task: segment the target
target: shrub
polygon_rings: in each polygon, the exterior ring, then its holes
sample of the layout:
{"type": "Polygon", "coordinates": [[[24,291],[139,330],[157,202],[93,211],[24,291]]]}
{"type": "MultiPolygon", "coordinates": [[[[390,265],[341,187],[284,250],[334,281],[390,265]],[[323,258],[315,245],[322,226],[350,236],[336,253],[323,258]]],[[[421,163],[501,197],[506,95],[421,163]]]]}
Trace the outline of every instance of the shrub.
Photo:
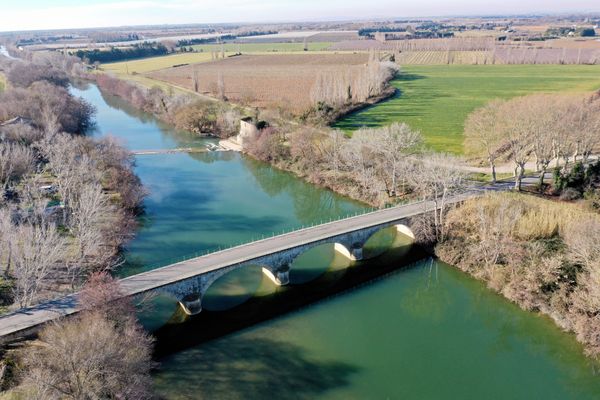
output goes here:
{"type": "Polygon", "coordinates": [[[574,188],[569,187],[562,191],[562,192],[560,196],[560,199],[564,201],[571,201],[579,199],[582,197],[582,193],[576,189],[574,188]]]}

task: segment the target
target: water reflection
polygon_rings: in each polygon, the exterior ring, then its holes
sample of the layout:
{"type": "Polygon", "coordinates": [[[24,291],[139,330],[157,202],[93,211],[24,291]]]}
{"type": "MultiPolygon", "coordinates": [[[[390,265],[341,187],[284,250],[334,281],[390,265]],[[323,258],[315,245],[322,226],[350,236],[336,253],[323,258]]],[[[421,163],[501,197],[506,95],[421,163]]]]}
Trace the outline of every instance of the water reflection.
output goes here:
{"type": "Polygon", "coordinates": [[[168,381],[175,384],[168,393],[168,399],[221,399],[225,400],[250,399],[266,399],[273,398],[283,400],[313,399],[330,390],[348,385],[352,376],[360,370],[360,366],[342,362],[325,360],[307,353],[303,348],[284,341],[273,340],[262,337],[227,337],[216,341],[206,347],[198,347],[190,351],[175,355],[169,361],[169,369],[161,372],[158,378],[158,384],[168,381]],[[231,386],[231,380],[235,380],[236,384],[231,386]]]}
{"type": "Polygon", "coordinates": [[[275,196],[285,193],[293,204],[295,213],[300,222],[304,224],[311,224],[330,220],[327,216],[336,217],[344,217],[355,213],[358,209],[355,207],[348,207],[348,204],[354,204],[358,207],[358,203],[350,200],[340,201],[340,196],[328,190],[324,190],[315,186],[307,186],[301,179],[289,179],[289,174],[273,168],[267,164],[247,157],[243,157],[242,161],[246,169],[250,171],[256,182],[263,190],[271,196],[275,196]]]}

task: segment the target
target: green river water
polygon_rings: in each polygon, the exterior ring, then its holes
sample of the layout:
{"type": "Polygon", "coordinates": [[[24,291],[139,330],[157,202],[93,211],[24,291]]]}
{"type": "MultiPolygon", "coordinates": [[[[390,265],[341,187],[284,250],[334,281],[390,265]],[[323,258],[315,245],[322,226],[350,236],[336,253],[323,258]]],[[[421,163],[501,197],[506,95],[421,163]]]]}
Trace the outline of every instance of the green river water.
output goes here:
{"type": "MultiPolygon", "coordinates": [[[[394,241],[395,248],[377,259],[351,266],[329,246],[321,246],[302,256],[292,265],[292,287],[276,288],[263,277],[258,266],[222,278],[212,287],[203,302],[204,312],[190,321],[183,321],[173,299],[156,298],[155,307],[140,314],[143,324],[156,332],[160,367],[154,376],[157,393],[169,399],[600,399],[600,377],[572,336],[562,332],[545,317],[522,311],[452,267],[423,257],[417,249],[411,249],[405,237],[396,237],[389,230],[382,232],[368,244],[371,251],[394,241]],[[356,283],[367,278],[369,282],[356,287],[356,283]]],[[[215,152],[137,156],[136,172],[151,192],[145,202],[146,214],[136,238],[127,246],[127,262],[119,274],[129,275],[199,253],[366,210],[361,205],[237,154],[215,152]]],[[[121,139],[128,148],[138,150],[204,146],[207,140],[179,132],[132,108],[113,96],[103,96],[93,84],[72,90],[98,108],[96,135],[110,134],[121,139]]]]}

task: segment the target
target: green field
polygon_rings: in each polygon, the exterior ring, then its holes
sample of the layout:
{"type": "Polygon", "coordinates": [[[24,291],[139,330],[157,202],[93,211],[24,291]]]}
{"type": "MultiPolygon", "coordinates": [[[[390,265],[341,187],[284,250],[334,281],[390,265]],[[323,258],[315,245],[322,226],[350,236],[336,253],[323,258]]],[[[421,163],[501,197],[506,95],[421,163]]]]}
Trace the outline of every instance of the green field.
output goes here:
{"type": "Polygon", "coordinates": [[[0,75],[0,91],[3,91],[5,87],[6,84],[5,77],[1,72],[0,75]]]}
{"type": "Polygon", "coordinates": [[[174,65],[198,63],[211,61],[211,53],[179,53],[171,55],[146,58],[113,63],[102,64],[100,69],[118,74],[141,74],[157,70],[173,67],[174,65]]]}
{"type": "Polygon", "coordinates": [[[349,131],[365,126],[374,127],[385,125],[398,121],[405,122],[422,132],[428,145],[437,150],[455,153],[461,153],[463,149],[463,134],[464,122],[469,113],[492,99],[499,98],[508,98],[535,92],[545,92],[568,91],[576,92],[591,91],[600,88],[600,66],[572,65],[452,65],[448,66],[410,66],[402,67],[403,74],[393,82],[399,90],[398,96],[347,117],[337,123],[336,127],[349,131]]]}
{"type": "MultiPolygon", "coordinates": [[[[301,41],[300,43],[248,43],[240,44],[230,43],[224,44],[225,51],[235,53],[239,51],[243,53],[270,52],[300,52],[304,50],[304,45],[301,41]]],[[[307,45],[308,51],[325,51],[333,44],[330,42],[309,42],[307,45]]],[[[197,45],[191,46],[197,51],[207,52],[216,51],[221,51],[221,44],[209,44],[207,45],[197,45]]]]}

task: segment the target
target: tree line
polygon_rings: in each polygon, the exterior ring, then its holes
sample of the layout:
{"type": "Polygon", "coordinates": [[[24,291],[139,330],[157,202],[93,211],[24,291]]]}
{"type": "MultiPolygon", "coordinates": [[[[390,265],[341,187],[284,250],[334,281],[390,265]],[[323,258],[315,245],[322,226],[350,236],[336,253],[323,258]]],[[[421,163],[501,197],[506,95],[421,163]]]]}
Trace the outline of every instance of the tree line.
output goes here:
{"type": "Polygon", "coordinates": [[[600,94],[590,95],[538,94],[520,97],[509,100],[496,100],[473,112],[468,118],[465,125],[465,147],[467,154],[485,159],[490,168],[492,179],[496,181],[496,167],[499,162],[508,161],[514,165],[515,189],[520,190],[527,166],[533,162],[535,171],[539,171],[539,186],[544,187],[544,176],[552,165],[558,167],[562,161],[563,168],[567,168],[570,163],[580,161],[586,162],[600,143],[600,94]]]}
{"type": "Polygon", "coordinates": [[[324,72],[319,73],[310,91],[310,97],[313,107],[304,117],[305,120],[310,118],[311,113],[315,113],[319,120],[326,122],[331,122],[355,107],[362,105],[369,100],[373,100],[392,95],[396,91],[390,84],[391,80],[396,77],[400,70],[397,64],[391,61],[382,61],[380,56],[372,50],[369,54],[369,59],[366,64],[353,69],[324,72]]]}
{"type": "Polygon", "coordinates": [[[119,261],[119,248],[131,236],[144,194],[143,186],[133,172],[133,158],[121,145],[111,138],[96,140],[83,135],[93,123],[94,108],[84,101],[71,95],[66,87],[68,80],[64,71],[65,60],[53,64],[54,58],[31,61],[13,61],[3,67],[8,69],[9,88],[0,95],[0,193],[0,271],[5,289],[2,295],[4,305],[13,308],[25,307],[79,287],[93,271],[112,268],[119,261]]]}
{"type": "Polygon", "coordinates": [[[135,44],[126,48],[111,47],[107,49],[78,50],[72,54],[90,64],[97,63],[104,63],[113,62],[165,55],[169,53],[169,48],[160,42],[156,43],[145,42],[141,43],[135,44]]]}
{"type": "Polygon", "coordinates": [[[136,321],[134,304],[124,299],[117,282],[107,272],[120,262],[119,249],[132,235],[145,192],[133,169],[134,161],[130,153],[111,137],[96,140],[83,135],[93,124],[94,108],[83,100],[72,96],[67,89],[70,76],[83,74],[85,70],[74,58],[54,53],[39,54],[23,52],[25,59],[14,61],[1,60],[1,68],[8,72],[8,90],[0,94],[0,299],[5,310],[26,307],[59,294],[80,289],[78,298],[80,314],[50,323],[43,328],[36,340],[23,344],[20,348],[5,350],[0,361],[0,387],[17,399],[92,398],[152,398],[150,370],[155,365],[152,361],[152,339],[136,321]]]}
{"type": "MultiPolygon", "coordinates": [[[[439,201],[440,207],[450,195],[463,187],[465,174],[460,161],[451,155],[429,152],[423,145],[422,135],[405,124],[396,123],[381,128],[357,130],[349,137],[339,130],[292,126],[267,127],[259,131],[257,135],[246,140],[243,145],[245,150],[256,158],[292,172],[312,182],[353,198],[377,206],[383,206],[415,198],[439,201]]],[[[442,207],[441,211],[428,222],[427,229],[434,228],[427,232],[435,236],[443,233],[441,228],[446,209],[442,207]]]]}

